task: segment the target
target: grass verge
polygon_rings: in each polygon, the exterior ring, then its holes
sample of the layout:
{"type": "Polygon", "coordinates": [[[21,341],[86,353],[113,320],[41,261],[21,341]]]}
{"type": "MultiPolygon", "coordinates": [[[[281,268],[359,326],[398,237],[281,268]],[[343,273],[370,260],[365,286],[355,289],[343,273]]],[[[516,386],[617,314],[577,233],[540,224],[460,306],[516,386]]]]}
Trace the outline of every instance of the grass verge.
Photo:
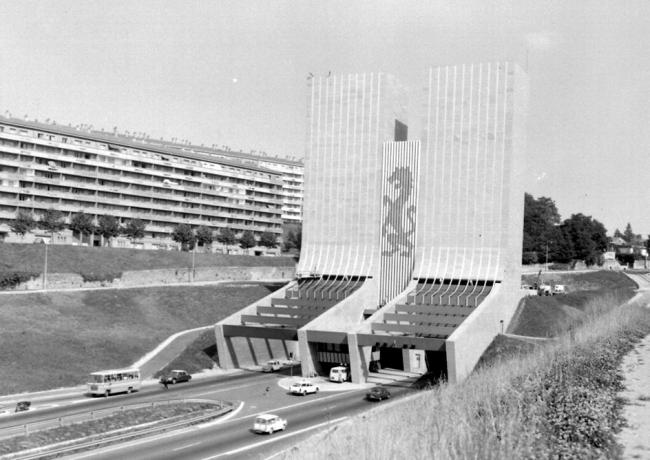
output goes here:
{"type": "Polygon", "coordinates": [[[429,459],[518,459],[561,458],[565,459],[616,458],[621,453],[613,435],[621,428],[621,401],[617,395],[622,387],[622,378],[619,368],[622,358],[641,338],[650,333],[650,310],[638,307],[617,307],[604,301],[595,300],[585,306],[585,318],[580,326],[531,352],[518,354],[482,367],[460,384],[452,386],[444,384],[403,401],[394,401],[309,439],[283,454],[284,459],[357,458],[389,459],[398,458],[429,459]]]}
{"type": "Polygon", "coordinates": [[[0,371],[6,378],[0,380],[0,394],[10,394],[84,384],[91,371],[129,366],[172,334],[183,330],[212,324],[277,289],[278,285],[249,284],[141,288],[35,294],[7,294],[0,297],[0,323],[2,330],[0,337],[0,371]]]}
{"type": "Polygon", "coordinates": [[[222,403],[194,402],[180,402],[167,405],[126,410],[98,419],[35,432],[28,435],[23,435],[5,439],[0,444],[0,455],[23,451],[30,449],[48,446],[57,443],[101,435],[104,436],[111,432],[129,427],[145,424],[149,427],[157,422],[171,422],[178,421],[191,416],[192,418],[204,415],[208,416],[211,412],[215,412],[215,417],[219,415],[222,408],[222,403]]]}
{"type": "MultiPolygon", "coordinates": [[[[130,270],[142,270],[184,268],[192,266],[192,253],[176,251],[154,251],[118,248],[101,248],[59,245],[47,245],[48,273],[88,273],[96,277],[108,276],[130,270]]],[[[39,244],[15,244],[5,243],[0,245],[0,272],[31,272],[42,273],[44,267],[45,245],[39,244]]],[[[194,256],[194,267],[241,266],[295,266],[294,257],[261,257],[237,255],[228,255],[197,252],[194,256]]]]}

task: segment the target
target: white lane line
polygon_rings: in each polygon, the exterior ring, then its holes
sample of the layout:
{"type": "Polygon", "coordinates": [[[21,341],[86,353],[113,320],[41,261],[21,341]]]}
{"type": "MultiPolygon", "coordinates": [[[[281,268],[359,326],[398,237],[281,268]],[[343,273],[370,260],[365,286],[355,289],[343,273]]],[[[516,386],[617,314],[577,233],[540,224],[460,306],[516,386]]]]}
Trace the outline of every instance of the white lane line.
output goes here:
{"type": "Polygon", "coordinates": [[[254,384],[244,385],[235,386],[224,388],[212,390],[205,392],[193,394],[193,396],[200,396],[204,395],[217,393],[234,390],[250,387],[255,386],[260,386],[264,384],[258,383],[254,384]]]}
{"type": "Polygon", "coordinates": [[[240,402],[239,406],[234,410],[230,412],[226,415],[220,417],[215,420],[195,425],[197,429],[201,429],[221,424],[229,420],[240,412],[244,406],[245,402],[240,402]]]}
{"type": "Polygon", "coordinates": [[[196,445],[201,444],[201,442],[196,442],[189,444],[179,447],[172,449],[172,451],[177,451],[185,449],[196,445]]]}
{"type": "Polygon", "coordinates": [[[243,447],[209,457],[205,457],[201,460],[211,460],[222,457],[240,453],[252,449],[288,438],[332,424],[340,422],[347,419],[349,417],[344,417],[338,418],[329,422],[325,422],[299,430],[295,432],[289,433],[269,439],[265,441],[247,445],[243,447]]]}

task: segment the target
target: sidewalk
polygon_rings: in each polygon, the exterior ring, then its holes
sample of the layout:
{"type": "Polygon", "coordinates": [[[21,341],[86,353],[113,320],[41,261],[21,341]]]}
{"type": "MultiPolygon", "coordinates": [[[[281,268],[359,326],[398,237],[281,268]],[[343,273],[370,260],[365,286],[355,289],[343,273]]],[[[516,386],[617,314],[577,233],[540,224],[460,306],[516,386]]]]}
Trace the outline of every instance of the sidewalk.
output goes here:
{"type": "MultiPolygon", "coordinates": [[[[617,436],[620,443],[624,446],[623,459],[650,459],[650,335],[648,335],[629,353],[625,357],[622,364],[625,390],[621,395],[626,401],[623,410],[623,418],[627,421],[627,425],[617,436]]],[[[639,303],[650,309],[650,276],[626,274],[639,285],[639,292],[629,303],[639,303]]]]}

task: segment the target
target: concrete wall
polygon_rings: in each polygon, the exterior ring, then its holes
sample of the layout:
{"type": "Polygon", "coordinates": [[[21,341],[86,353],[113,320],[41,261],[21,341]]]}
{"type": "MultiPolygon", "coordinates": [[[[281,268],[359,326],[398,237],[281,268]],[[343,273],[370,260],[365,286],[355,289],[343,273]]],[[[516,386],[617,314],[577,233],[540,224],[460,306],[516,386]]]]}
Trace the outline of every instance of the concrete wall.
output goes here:
{"type": "Polygon", "coordinates": [[[378,271],[381,194],[382,142],[394,140],[395,119],[404,121],[407,94],[392,76],[378,73],[313,78],[309,82],[309,92],[307,146],[305,156],[305,186],[303,241],[298,273],[305,274],[378,276],[378,271]]]}
{"type": "MultiPolygon", "coordinates": [[[[59,289],[105,287],[126,287],[212,281],[245,281],[288,280],[294,278],[296,268],[292,267],[204,267],[196,268],[194,276],[190,268],[129,271],[123,272],[120,278],[113,280],[85,282],[80,274],[73,273],[55,273],[47,274],[47,289],[59,289]]],[[[43,288],[43,279],[42,275],[16,286],[15,290],[37,290],[43,288]]]]}
{"type": "Polygon", "coordinates": [[[245,366],[257,365],[271,358],[283,358],[288,359],[288,354],[293,352],[294,358],[299,359],[299,351],[297,342],[272,339],[233,337],[225,337],[223,325],[241,325],[241,315],[253,315],[257,313],[257,306],[270,306],[272,298],[285,296],[286,290],[294,286],[297,282],[293,281],[286,285],[220,321],[215,326],[216,344],[220,367],[230,369],[245,366]]]}
{"type": "Polygon", "coordinates": [[[517,308],[522,293],[518,286],[506,285],[496,284],[489,295],[446,341],[446,349],[449,383],[458,383],[467,377],[472,371],[484,352],[496,336],[507,329],[517,308]]]}

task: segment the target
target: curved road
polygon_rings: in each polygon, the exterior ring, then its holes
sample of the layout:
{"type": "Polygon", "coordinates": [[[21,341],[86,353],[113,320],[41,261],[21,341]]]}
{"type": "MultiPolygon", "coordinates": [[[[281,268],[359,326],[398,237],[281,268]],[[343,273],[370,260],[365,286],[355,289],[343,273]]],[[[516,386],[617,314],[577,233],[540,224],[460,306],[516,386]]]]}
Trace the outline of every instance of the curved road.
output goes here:
{"type": "MultiPolygon", "coordinates": [[[[226,456],[230,458],[266,458],[293,445],[299,440],[328,425],[371,408],[376,404],[364,399],[366,389],[335,392],[321,392],[303,397],[292,395],[278,385],[279,380],[288,376],[290,370],[286,369],[280,373],[268,374],[248,372],[201,379],[171,386],[166,390],[160,386],[143,387],[142,391],[129,395],[118,395],[107,398],[94,398],[77,395],[47,402],[56,406],[0,418],[0,434],[12,426],[35,422],[46,418],[69,417],[73,414],[125,405],[173,399],[194,398],[232,401],[240,405],[236,413],[221,420],[166,433],[80,453],[67,458],[98,458],[161,459],[174,458],[210,460],[226,456]],[[258,435],[251,431],[254,417],[261,412],[273,412],[288,420],[287,431],[272,435],[258,435]]],[[[414,390],[403,387],[393,387],[391,392],[395,398],[414,390]]]]}

